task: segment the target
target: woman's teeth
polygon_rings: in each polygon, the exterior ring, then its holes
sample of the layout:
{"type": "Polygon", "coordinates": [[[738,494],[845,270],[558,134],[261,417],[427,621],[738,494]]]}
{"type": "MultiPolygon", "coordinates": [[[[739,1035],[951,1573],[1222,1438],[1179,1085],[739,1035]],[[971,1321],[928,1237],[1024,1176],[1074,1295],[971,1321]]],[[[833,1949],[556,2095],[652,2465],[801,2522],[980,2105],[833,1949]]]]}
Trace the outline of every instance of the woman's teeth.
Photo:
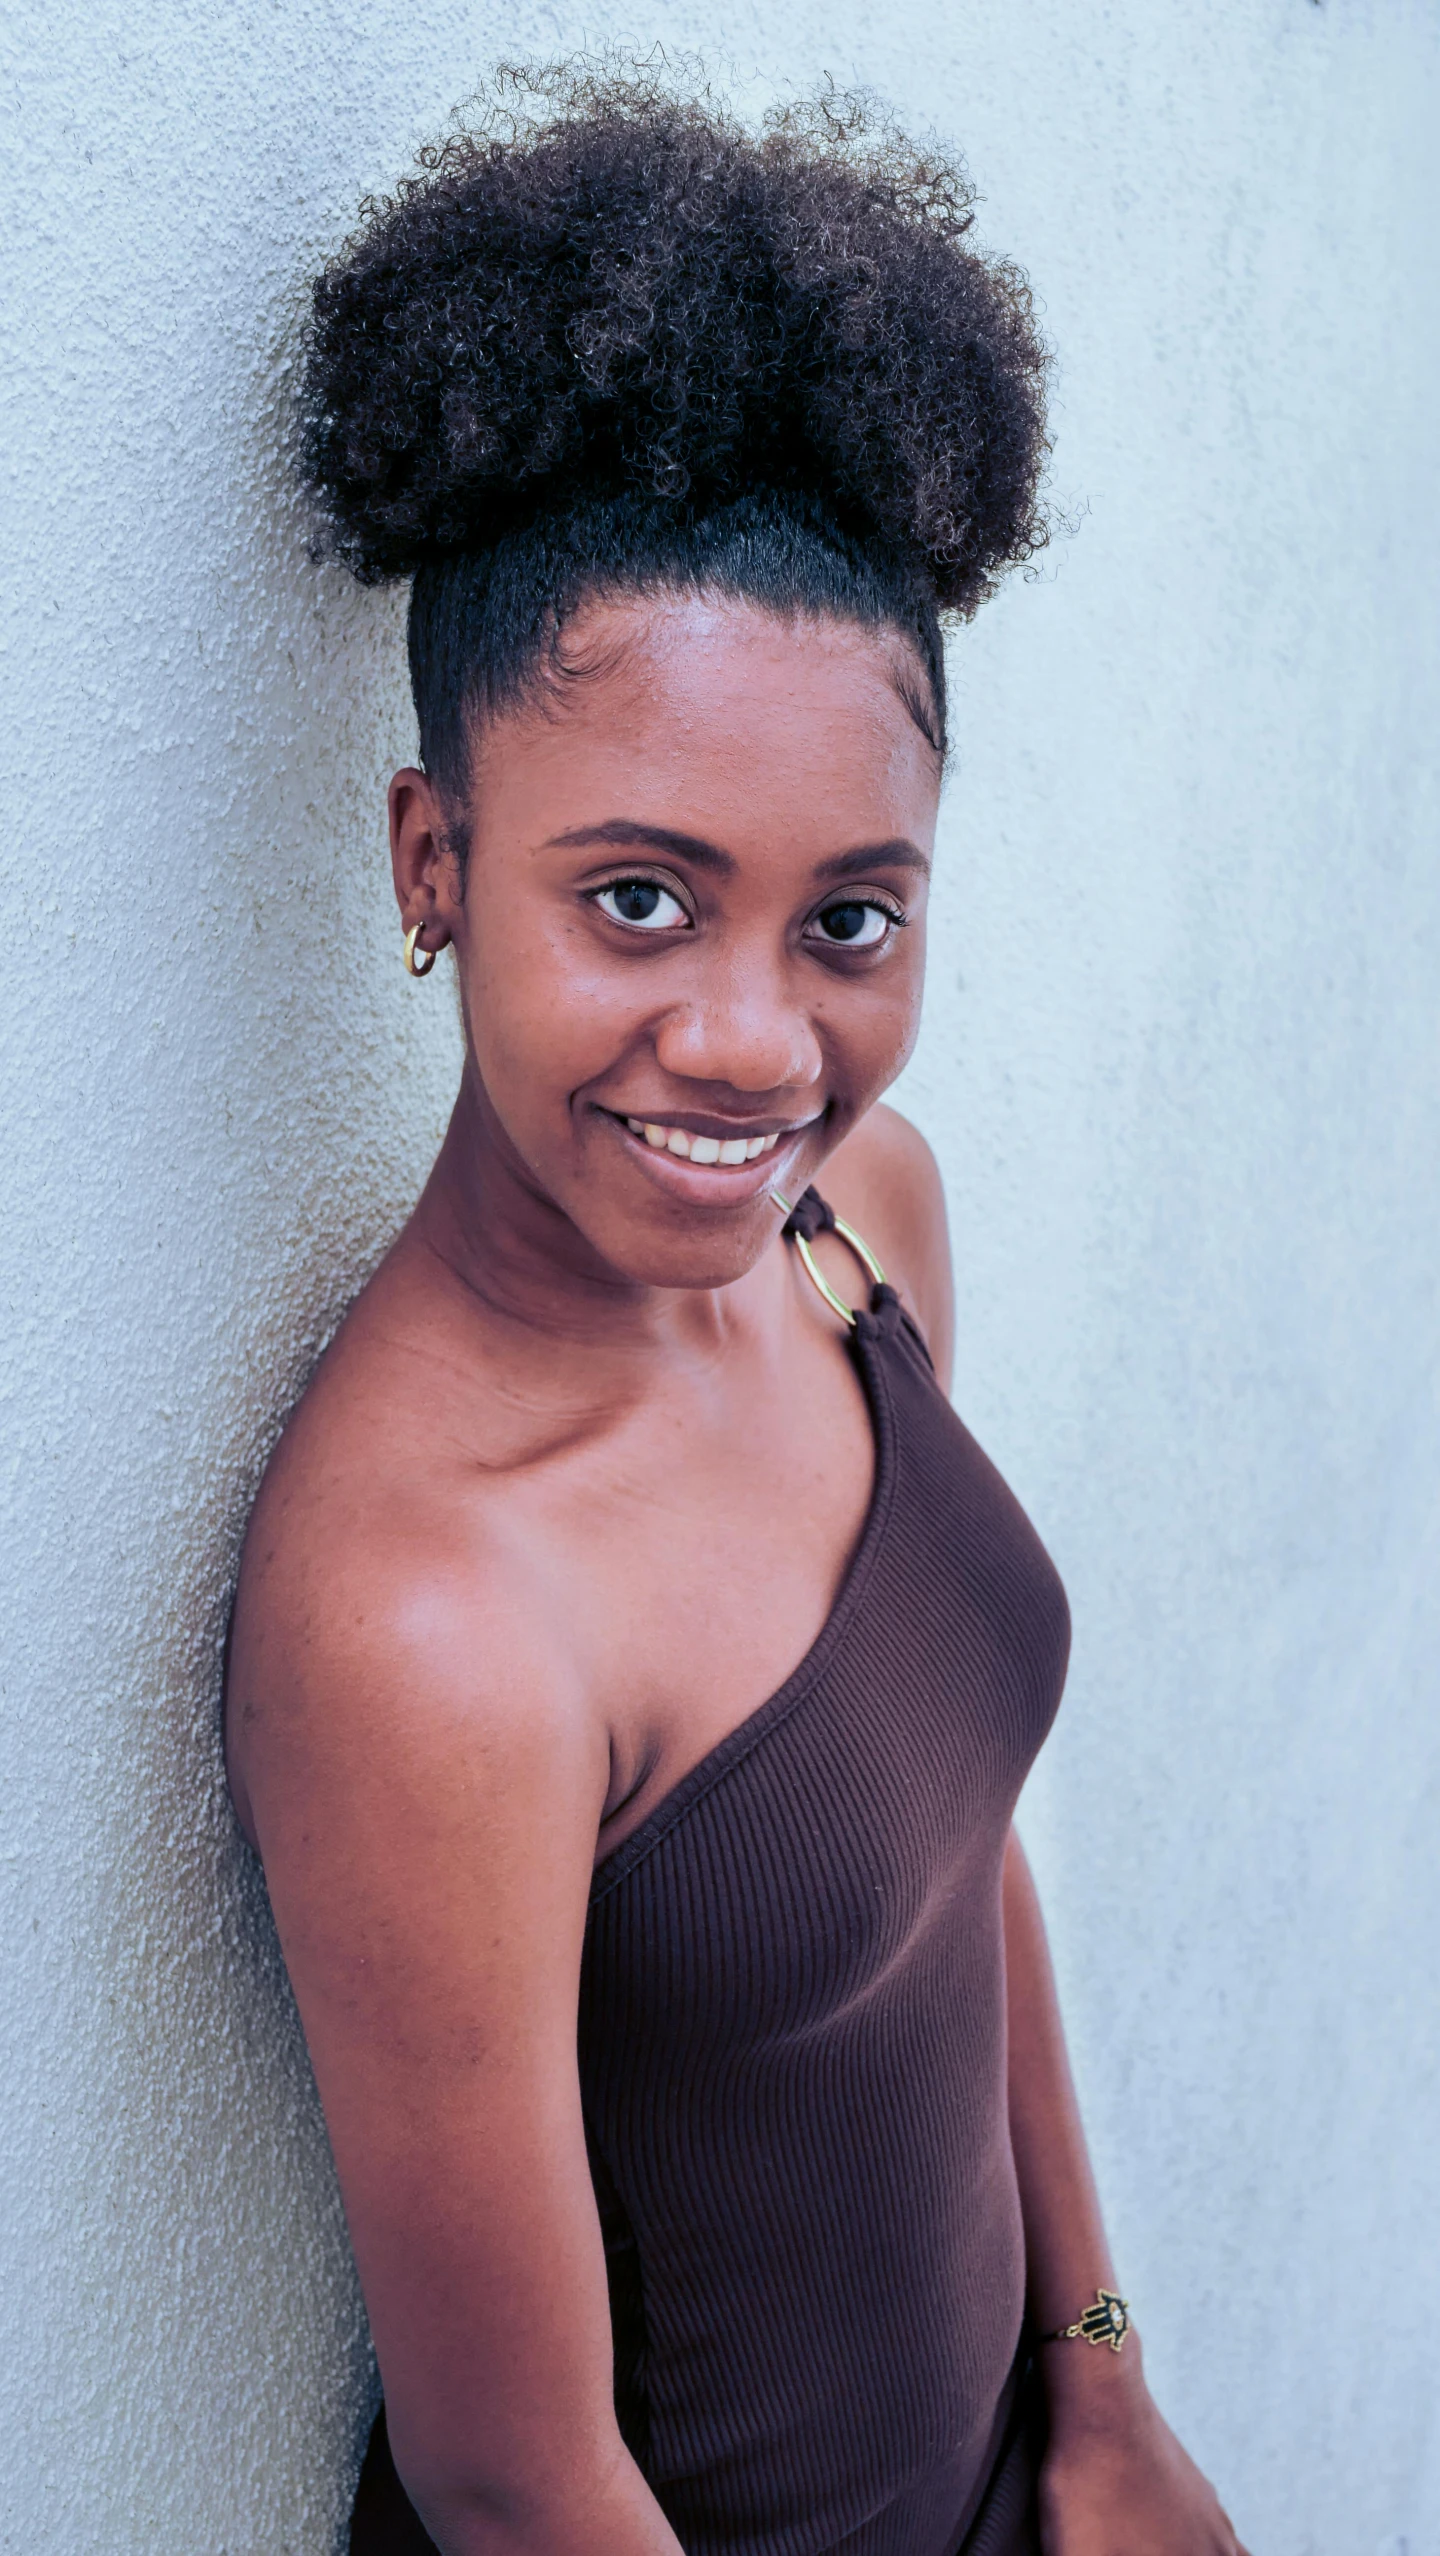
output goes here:
{"type": "Polygon", "coordinates": [[[778,1131],[767,1135],[726,1140],[690,1134],[679,1128],[627,1117],[627,1127],[655,1150],[663,1150],[700,1164],[736,1165],[753,1160],[774,1149],[778,1141],[778,1131]]]}

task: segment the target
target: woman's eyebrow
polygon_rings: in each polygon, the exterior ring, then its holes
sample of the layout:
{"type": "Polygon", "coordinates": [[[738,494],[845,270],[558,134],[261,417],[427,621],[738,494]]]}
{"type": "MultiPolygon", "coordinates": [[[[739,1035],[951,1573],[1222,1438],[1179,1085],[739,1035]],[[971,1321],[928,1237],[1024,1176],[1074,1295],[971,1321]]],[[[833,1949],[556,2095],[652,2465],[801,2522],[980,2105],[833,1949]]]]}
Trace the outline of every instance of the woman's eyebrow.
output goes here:
{"type": "Polygon", "coordinates": [[[678,831],[624,819],[616,819],[592,826],[577,827],[548,839],[546,848],[595,846],[622,849],[642,849],[685,860],[695,866],[723,876],[734,875],[737,865],[733,857],[714,843],[678,831]]]}
{"type": "Polygon", "coordinates": [[[815,878],[825,880],[839,880],[862,874],[879,866],[904,869],[928,877],[931,867],[930,859],[909,838],[895,838],[860,846],[832,857],[816,865],[815,878]]]}

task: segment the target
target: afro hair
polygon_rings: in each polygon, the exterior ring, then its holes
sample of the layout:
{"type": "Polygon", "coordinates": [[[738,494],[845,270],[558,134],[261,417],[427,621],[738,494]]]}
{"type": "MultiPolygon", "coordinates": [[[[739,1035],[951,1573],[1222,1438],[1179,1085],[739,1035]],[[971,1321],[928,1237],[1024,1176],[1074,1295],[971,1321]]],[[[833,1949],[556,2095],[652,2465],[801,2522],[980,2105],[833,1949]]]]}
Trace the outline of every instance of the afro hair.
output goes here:
{"type": "Polygon", "coordinates": [[[1024,276],[971,244],[974,192],[956,160],[910,143],[866,100],[832,94],[776,112],[752,133],[706,93],[679,95],[649,74],[570,66],[503,73],[480,121],[428,150],[391,199],[366,203],[362,228],[316,282],[305,382],[304,466],[329,522],[329,546],[366,583],[401,577],[450,552],[484,550],[517,525],[615,497],[655,501],[695,519],[762,489],[817,504],[847,537],[903,557],[916,589],[942,611],[969,616],[1007,566],[1030,556],[1046,537],[1036,491],[1044,450],[1045,361],[1024,276]]]}

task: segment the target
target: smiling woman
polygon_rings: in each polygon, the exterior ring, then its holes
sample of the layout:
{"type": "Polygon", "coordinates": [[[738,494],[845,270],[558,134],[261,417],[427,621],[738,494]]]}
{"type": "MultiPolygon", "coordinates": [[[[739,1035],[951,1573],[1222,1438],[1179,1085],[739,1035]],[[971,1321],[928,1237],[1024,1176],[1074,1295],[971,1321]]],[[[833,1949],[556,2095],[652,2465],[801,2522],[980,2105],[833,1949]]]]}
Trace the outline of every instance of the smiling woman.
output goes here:
{"type": "Polygon", "coordinates": [[[781,617],[753,601],[684,592],[584,604],[565,633],[572,661],[605,669],[555,703],[531,698],[487,720],[471,746],[465,799],[447,803],[426,773],[401,772],[390,787],[397,890],[427,944],[448,939],[457,950],[473,1073],[462,1096],[468,1162],[503,1138],[610,1268],[661,1287],[721,1287],[743,1276],[776,1236],[775,1189],[798,1196],[816,1162],[852,1131],[909,1054],[919,1014],[925,886],[937,804],[938,757],[892,677],[896,644],[841,621],[781,617]]]}
{"type": "Polygon", "coordinates": [[[941,610],[967,611],[1036,540],[1042,363],[1021,278],[970,247],[964,179],[832,99],[748,136],[707,103],[554,77],[523,121],[434,151],[317,285],[306,451],[339,550],[364,578],[406,574],[422,761],[390,784],[394,881],[412,973],[452,947],[466,1032],[463,1079],[445,1144],[407,1227],[334,1341],[267,1473],[249,1533],[231,1643],[227,1733],[235,1805],[265,1868],[334,2146],[386,2391],[351,2526],[354,2556],[674,2556],[1019,2556],[1234,2556],[1229,2524],[1149,2399],[1099,2221],[1013,1802],[1060,1699],[1068,1635],[1064,1596],[1036,1535],[943,1397],[952,1315],[942,1199],[923,1144],[880,1100],[914,1044],[945,721],[941,610]]]}

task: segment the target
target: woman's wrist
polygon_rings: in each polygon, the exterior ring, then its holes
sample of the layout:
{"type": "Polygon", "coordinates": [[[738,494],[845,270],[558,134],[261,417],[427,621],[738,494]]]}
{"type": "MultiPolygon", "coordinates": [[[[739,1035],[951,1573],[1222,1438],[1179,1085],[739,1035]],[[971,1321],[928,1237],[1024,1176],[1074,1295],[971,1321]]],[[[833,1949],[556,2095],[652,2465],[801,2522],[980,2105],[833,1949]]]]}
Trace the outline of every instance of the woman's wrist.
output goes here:
{"type": "Polygon", "coordinates": [[[1036,2353],[1045,2387],[1052,2434],[1110,2434],[1131,2430],[1149,2406],[1140,2339],[1133,2327],[1128,2330],[1118,2353],[1105,2344],[1094,2345],[1082,2338],[1039,2341],[1036,2353]]]}

